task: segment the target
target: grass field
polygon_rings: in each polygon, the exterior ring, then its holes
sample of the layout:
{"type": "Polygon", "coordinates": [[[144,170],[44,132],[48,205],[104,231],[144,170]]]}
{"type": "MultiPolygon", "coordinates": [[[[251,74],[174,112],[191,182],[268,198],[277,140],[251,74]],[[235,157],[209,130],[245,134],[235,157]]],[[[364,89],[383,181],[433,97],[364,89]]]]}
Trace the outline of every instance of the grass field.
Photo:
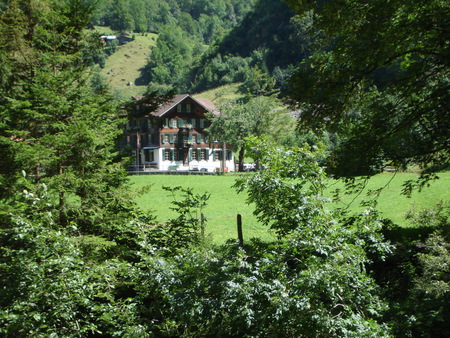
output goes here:
{"type": "Polygon", "coordinates": [[[197,94],[193,95],[196,97],[207,99],[214,103],[217,106],[230,102],[235,101],[244,97],[244,94],[241,93],[239,89],[240,83],[230,84],[226,85],[197,94]]]}
{"type": "MultiPolygon", "coordinates": [[[[236,215],[241,213],[243,220],[244,238],[258,237],[264,240],[274,239],[266,228],[259,224],[253,214],[254,206],[246,204],[246,197],[244,193],[238,194],[232,186],[237,176],[231,175],[219,176],[213,175],[143,175],[130,177],[131,182],[136,189],[148,185],[152,186],[150,190],[136,197],[137,204],[145,210],[152,210],[158,221],[165,221],[177,215],[170,209],[172,198],[168,192],[162,189],[163,185],[172,187],[179,186],[192,188],[195,193],[202,193],[207,192],[212,195],[204,212],[208,220],[206,232],[210,234],[214,242],[221,243],[228,239],[237,237],[236,224],[236,215]]],[[[405,213],[414,206],[418,208],[431,207],[440,200],[448,200],[450,196],[450,172],[439,174],[440,180],[431,183],[430,187],[426,188],[420,193],[414,192],[411,199],[400,194],[403,182],[417,177],[412,173],[403,173],[395,175],[390,173],[386,173],[375,176],[370,180],[367,189],[375,189],[381,187],[385,187],[379,201],[379,209],[385,217],[389,218],[401,226],[407,226],[404,217],[405,213]]],[[[364,209],[358,205],[365,196],[361,193],[360,197],[348,196],[338,206],[344,206],[350,203],[350,208],[355,211],[360,211],[364,209]]],[[[340,182],[329,181],[330,191],[342,186],[340,182]]],[[[337,206],[330,204],[330,208],[337,206]]]]}

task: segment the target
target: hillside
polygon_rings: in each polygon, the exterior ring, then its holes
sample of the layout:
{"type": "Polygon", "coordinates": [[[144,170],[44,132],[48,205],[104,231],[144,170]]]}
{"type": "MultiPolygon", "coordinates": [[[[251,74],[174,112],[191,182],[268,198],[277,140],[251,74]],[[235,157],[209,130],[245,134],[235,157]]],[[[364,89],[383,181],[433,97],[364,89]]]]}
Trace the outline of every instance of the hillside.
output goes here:
{"type": "Polygon", "coordinates": [[[105,67],[103,68],[101,73],[114,94],[118,95],[121,98],[127,98],[134,95],[140,95],[144,93],[146,89],[146,85],[140,81],[141,75],[141,69],[147,64],[147,60],[152,46],[156,44],[157,34],[147,33],[144,35],[135,35],[134,40],[117,47],[116,51],[106,59],[105,67]]]}
{"type": "MultiPolygon", "coordinates": [[[[149,33],[144,35],[138,35],[134,36],[134,40],[118,46],[116,51],[106,59],[105,66],[100,72],[113,93],[120,98],[125,99],[135,95],[142,95],[145,91],[147,87],[146,83],[141,80],[141,70],[147,63],[149,55],[151,51],[151,47],[155,46],[158,35],[149,33]]],[[[213,102],[218,105],[241,98],[243,95],[239,91],[239,84],[230,84],[199,93],[191,93],[196,97],[205,98],[213,102]]],[[[116,33],[104,27],[96,29],[107,35],[114,35],[116,33]]]]}
{"type": "Polygon", "coordinates": [[[202,92],[192,95],[195,97],[207,99],[214,103],[217,107],[231,101],[235,101],[244,97],[242,93],[239,88],[241,84],[237,83],[238,84],[234,84],[224,85],[220,87],[202,92]]]}

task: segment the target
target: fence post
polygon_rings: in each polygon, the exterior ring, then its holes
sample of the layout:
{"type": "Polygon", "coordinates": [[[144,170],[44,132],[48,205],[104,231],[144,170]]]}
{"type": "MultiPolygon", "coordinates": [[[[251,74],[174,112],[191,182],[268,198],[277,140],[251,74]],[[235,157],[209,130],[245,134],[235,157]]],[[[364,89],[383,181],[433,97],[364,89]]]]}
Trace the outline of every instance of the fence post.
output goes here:
{"type": "Polygon", "coordinates": [[[237,228],[239,243],[242,248],[243,246],[243,240],[242,223],[242,218],[240,214],[237,214],[237,228]]]}

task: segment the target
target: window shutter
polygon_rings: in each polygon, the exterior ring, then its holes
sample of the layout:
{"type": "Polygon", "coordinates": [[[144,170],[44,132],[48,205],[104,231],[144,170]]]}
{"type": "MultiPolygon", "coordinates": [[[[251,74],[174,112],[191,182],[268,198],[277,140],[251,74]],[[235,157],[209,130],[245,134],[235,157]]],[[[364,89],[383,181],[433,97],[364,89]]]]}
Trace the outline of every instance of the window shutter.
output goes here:
{"type": "Polygon", "coordinates": [[[177,122],[178,128],[182,128],[183,126],[183,119],[179,118],[178,117],[177,122]]]}
{"type": "Polygon", "coordinates": [[[169,142],[172,144],[174,141],[174,135],[173,134],[169,134],[169,142]]]}
{"type": "Polygon", "coordinates": [[[174,161],[175,157],[174,156],[174,149],[172,149],[174,148],[170,149],[170,160],[173,161],[174,161]]]}
{"type": "Polygon", "coordinates": [[[209,161],[209,149],[205,149],[205,160],[208,161],[209,161]]]}
{"type": "Polygon", "coordinates": [[[201,143],[201,139],[202,135],[201,134],[197,134],[196,137],[196,141],[199,145],[201,143]]]}
{"type": "Polygon", "coordinates": [[[161,134],[161,144],[164,144],[164,134],[161,134]]]}
{"type": "Polygon", "coordinates": [[[189,161],[192,161],[192,153],[193,149],[189,149],[189,161]]]}
{"type": "Polygon", "coordinates": [[[232,151],[231,150],[227,150],[227,160],[231,160],[232,158],[232,151]]]}
{"type": "Polygon", "coordinates": [[[197,160],[200,161],[201,159],[201,149],[197,149],[197,160]]]}
{"type": "Polygon", "coordinates": [[[188,134],[188,142],[192,142],[192,134],[188,134]]]}
{"type": "Polygon", "coordinates": [[[202,121],[198,118],[195,119],[195,124],[197,128],[201,128],[201,122],[199,121],[202,121]]]}
{"type": "Polygon", "coordinates": [[[217,152],[213,150],[212,155],[213,153],[213,161],[216,161],[217,156],[216,152],[217,154],[217,152]]]}

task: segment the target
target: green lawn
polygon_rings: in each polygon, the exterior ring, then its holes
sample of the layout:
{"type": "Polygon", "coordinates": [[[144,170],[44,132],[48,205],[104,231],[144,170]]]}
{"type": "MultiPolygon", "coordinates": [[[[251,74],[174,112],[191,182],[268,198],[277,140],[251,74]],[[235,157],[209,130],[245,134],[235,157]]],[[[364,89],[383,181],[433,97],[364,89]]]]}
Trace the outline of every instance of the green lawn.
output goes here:
{"type": "MultiPolygon", "coordinates": [[[[217,243],[223,242],[228,239],[237,237],[236,224],[236,215],[241,213],[243,220],[244,238],[258,237],[265,240],[269,240],[273,238],[266,228],[259,224],[252,213],[254,209],[252,205],[246,205],[246,194],[237,194],[233,186],[236,176],[230,175],[221,176],[212,175],[142,175],[129,177],[135,188],[147,185],[152,185],[151,190],[136,197],[137,204],[145,210],[152,210],[159,221],[164,221],[176,215],[170,209],[172,198],[168,192],[162,189],[163,186],[178,186],[193,188],[193,192],[202,193],[207,192],[211,194],[205,214],[208,220],[206,232],[211,234],[213,241],[217,243]]],[[[377,175],[370,180],[367,188],[372,189],[386,186],[379,200],[379,208],[385,217],[389,218],[399,225],[407,226],[403,216],[413,205],[419,208],[426,207],[431,207],[440,200],[449,199],[450,195],[450,172],[439,174],[440,180],[431,183],[430,187],[426,188],[420,193],[414,192],[411,199],[400,195],[402,183],[406,180],[416,178],[414,173],[403,173],[395,175],[388,173],[377,175]]],[[[351,203],[350,208],[356,211],[364,210],[358,204],[366,196],[362,194],[351,203]]],[[[343,186],[338,182],[329,181],[330,190],[343,186]]],[[[345,196],[345,203],[340,203],[339,207],[351,202],[355,196],[345,196]]]]}
{"type": "MultiPolygon", "coordinates": [[[[412,193],[411,198],[401,195],[402,185],[406,180],[413,180],[417,178],[417,174],[413,173],[400,173],[396,174],[390,173],[383,173],[372,177],[368,183],[364,193],[359,196],[345,196],[342,202],[336,205],[343,207],[350,203],[350,209],[361,212],[364,208],[360,206],[360,201],[369,199],[365,193],[371,189],[384,188],[378,200],[378,208],[386,218],[390,219],[395,223],[404,227],[408,225],[404,218],[406,212],[414,207],[418,209],[432,207],[441,200],[448,200],[450,197],[450,172],[439,173],[440,180],[431,182],[429,187],[425,187],[421,192],[415,191],[412,193]]],[[[340,182],[330,182],[329,186],[329,190],[344,187],[340,182]]]]}

